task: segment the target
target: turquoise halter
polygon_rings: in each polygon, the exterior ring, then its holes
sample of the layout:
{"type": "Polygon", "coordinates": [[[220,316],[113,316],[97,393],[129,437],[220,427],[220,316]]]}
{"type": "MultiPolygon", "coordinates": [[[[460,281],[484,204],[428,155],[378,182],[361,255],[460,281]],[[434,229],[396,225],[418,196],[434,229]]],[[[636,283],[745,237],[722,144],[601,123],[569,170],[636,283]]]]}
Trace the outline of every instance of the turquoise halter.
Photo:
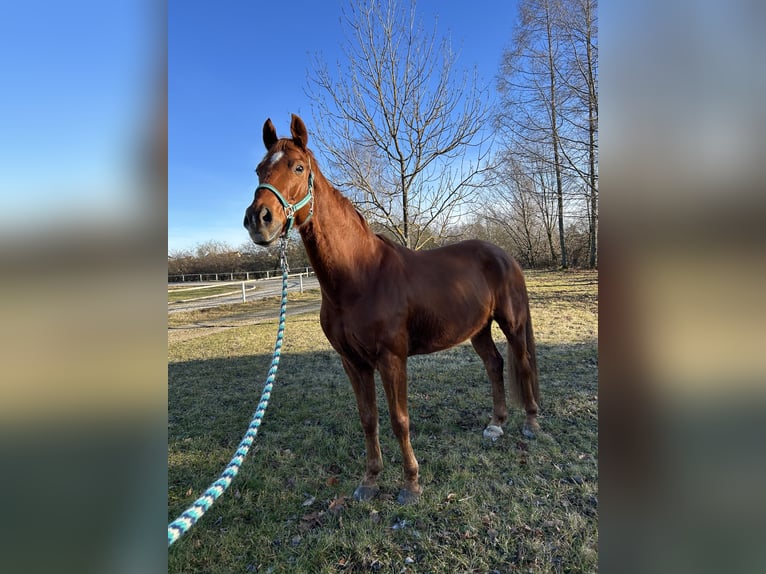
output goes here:
{"type": "Polygon", "coordinates": [[[262,188],[269,190],[274,194],[284,209],[287,218],[287,222],[284,233],[286,237],[293,225],[296,212],[309,203],[311,204],[309,215],[301,225],[308,223],[313,215],[314,208],[313,197],[313,190],[314,178],[313,171],[309,171],[308,190],[306,196],[298,202],[294,204],[290,204],[276,188],[269,184],[259,184],[256,188],[256,192],[262,188]]]}

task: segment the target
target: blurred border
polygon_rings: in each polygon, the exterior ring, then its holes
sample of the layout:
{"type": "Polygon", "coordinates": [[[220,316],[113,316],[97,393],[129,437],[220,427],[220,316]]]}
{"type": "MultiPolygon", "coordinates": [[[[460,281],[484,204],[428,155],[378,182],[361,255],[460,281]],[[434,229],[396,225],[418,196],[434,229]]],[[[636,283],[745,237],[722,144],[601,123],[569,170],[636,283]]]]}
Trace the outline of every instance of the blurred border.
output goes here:
{"type": "MultiPolygon", "coordinates": [[[[62,174],[59,186],[42,194],[38,216],[27,223],[28,215],[14,212],[14,198],[24,193],[25,181],[11,188],[0,174],[6,227],[0,233],[0,362],[3,372],[0,387],[0,489],[5,494],[0,539],[0,572],[166,572],[167,476],[166,378],[167,128],[167,7],[163,1],[119,2],[113,6],[78,0],[65,4],[40,2],[3,9],[3,27],[51,31],[53,39],[20,34],[0,40],[5,55],[43,49],[51,69],[4,68],[4,89],[16,85],[15,78],[77,77],[77,85],[61,85],[69,93],[80,93],[93,109],[57,109],[58,95],[52,80],[48,109],[38,109],[44,117],[78,114],[78,124],[71,134],[72,150],[77,148],[80,135],[93,131],[97,108],[111,108],[116,124],[128,127],[100,141],[98,147],[117,159],[103,179],[115,185],[94,199],[95,208],[83,209],[61,198],[86,178],[77,173],[62,174]],[[129,60],[141,71],[129,86],[130,96],[115,102],[92,102],[105,76],[120,79],[122,63],[129,60]],[[71,61],[55,48],[80,35],[105,42],[79,48],[93,62],[71,61]],[[106,19],[114,11],[130,15],[130,22],[106,19]],[[108,43],[109,35],[129,34],[130,39],[108,43]]],[[[22,132],[38,119],[17,114],[5,107],[2,124],[22,132]]],[[[31,133],[25,142],[1,141],[2,146],[17,146],[45,144],[45,133],[31,133]]],[[[86,171],[104,172],[99,159],[78,158],[86,171]]],[[[51,169],[44,154],[38,154],[39,170],[51,169]]]]}
{"type": "Polygon", "coordinates": [[[764,535],[766,464],[763,454],[766,361],[764,327],[766,264],[763,251],[766,197],[762,175],[766,157],[763,59],[766,51],[764,4],[752,2],[617,2],[601,8],[601,130],[600,343],[600,565],[604,572],[762,572],[761,546],[764,535]]]}

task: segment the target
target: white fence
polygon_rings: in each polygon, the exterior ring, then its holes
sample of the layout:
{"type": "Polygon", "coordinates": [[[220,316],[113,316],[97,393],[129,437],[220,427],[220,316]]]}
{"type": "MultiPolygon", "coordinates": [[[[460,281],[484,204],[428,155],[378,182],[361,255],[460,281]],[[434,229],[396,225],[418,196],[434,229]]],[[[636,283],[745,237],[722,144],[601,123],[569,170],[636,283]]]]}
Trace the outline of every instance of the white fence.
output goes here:
{"type": "MultiPolygon", "coordinates": [[[[249,297],[261,298],[279,294],[280,288],[278,280],[282,273],[271,273],[269,278],[263,275],[259,278],[224,280],[224,277],[228,278],[231,274],[227,273],[223,274],[219,273],[217,282],[206,280],[200,284],[199,274],[194,274],[195,279],[190,281],[187,277],[185,282],[168,283],[168,294],[185,292],[196,293],[196,296],[169,301],[169,312],[188,310],[192,308],[203,309],[199,304],[203,302],[211,301],[206,307],[212,307],[227,302],[234,302],[230,299],[235,296],[244,303],[249,297]],[[230,290],[209,295],[200,294],[206,290],[221,287],[230,287],[230,290]],[[268,283],[273,284],[273,287],[256,287],[260,283],[268,280],[272,279],[268,283]]],[[[310,267],[303,267],[297,272],[288,274],[288,278],[299,280],[287,289],[291,291],[296,290],[304,294],[304,280],[308,281],[309,288],[316,288],[317,284],[313,271],[310,267]]],[[[216,274],[202,274],[203,277],[213,276],[216,274]]],[[[233,273],[236,278],[240,274],[233,273]]],[[[256,275],[252,271],[250,275],[256,275]]]]}
{"type": "MultiPolygon", "coordinates": [[[[281,270],[275,270],[273,271],[235,272],[217,273],[204,273],[182,274],[168,275],[168,283],[204,282],[221,281],[231,281],[242,280],[247,281],[257,279],[268,279],[276,277],[281,277],[281,270]]],[[[302,267],[304,268],[291,269],[291,274],[303,274],[308,275],[314,272],[311,267],[302,267]]]]}

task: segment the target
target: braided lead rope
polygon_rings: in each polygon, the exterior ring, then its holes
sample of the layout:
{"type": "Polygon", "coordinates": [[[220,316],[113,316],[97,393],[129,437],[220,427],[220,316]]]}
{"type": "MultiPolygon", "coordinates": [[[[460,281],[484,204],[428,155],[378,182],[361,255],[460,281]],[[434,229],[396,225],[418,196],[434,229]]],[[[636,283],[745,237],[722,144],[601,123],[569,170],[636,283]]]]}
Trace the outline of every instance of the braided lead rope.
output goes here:
{"type": "Polygon", "coordinates": [[[282,295],[278,330],[271,364],[259,403],[250,424],[233,457],[218,479],[188,508],[175,520],[167,526],[168,548],[192,527],[228,488],[237,474],[254,441],[266,410],[279,365],[284,332],[286,314],[288,269],[285,252],[286,240],[280,243],[280,263],[282,270],[282,295]]]}

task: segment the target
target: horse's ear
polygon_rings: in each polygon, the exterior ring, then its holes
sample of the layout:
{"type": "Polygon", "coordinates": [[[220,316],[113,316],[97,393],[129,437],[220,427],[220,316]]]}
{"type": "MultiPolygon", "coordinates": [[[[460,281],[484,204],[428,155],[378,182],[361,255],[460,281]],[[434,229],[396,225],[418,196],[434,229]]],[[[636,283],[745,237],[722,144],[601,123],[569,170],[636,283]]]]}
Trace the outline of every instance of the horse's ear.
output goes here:
{"type": "Polygon", "coordinates": [[[308,134],[305,125],[300,117],[292,113],[291,132],[294,143],[303,149],[305,149],[308,141],[308,134]]]}
{"type": "Polygon", "coordinates": [[[270,118],[264,123],[263,130],[263,141],[266,148],[268,151],[278,140],[278,138],[276,130],[270,118]]]}

